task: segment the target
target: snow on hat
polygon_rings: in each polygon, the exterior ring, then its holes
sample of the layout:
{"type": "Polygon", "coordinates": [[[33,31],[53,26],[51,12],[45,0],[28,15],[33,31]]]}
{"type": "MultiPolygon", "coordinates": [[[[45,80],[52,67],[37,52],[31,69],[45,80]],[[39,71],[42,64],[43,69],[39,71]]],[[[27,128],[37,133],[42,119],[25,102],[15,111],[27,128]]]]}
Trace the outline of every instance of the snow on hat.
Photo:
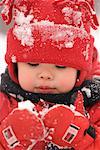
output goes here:
{"type": "Polygon", "coordinates": [[[13,63],[20,62],[29,62],[44,63],[48,63],[67,66],[75,68],[81,72],[80,79],[78,84],[82,83],[86,75],[92,68],[92,62],[94,47],[94,38],[90,34],[90,29],[91,27],[95,29],[97,28],[98,24],[93,5],[94,5],[93,0],[49,0],[3,0],[4,8],[2,11],[2,17],[6,24],[10,24],[12,17],[12,11],[13,9],[14,26],[8,31],[7,40],[7,44],[6,61],[8,65],[9,72],[12,78],[16,82],[18,82],[13,72],[14,71],[13,67],[13,63]]]}

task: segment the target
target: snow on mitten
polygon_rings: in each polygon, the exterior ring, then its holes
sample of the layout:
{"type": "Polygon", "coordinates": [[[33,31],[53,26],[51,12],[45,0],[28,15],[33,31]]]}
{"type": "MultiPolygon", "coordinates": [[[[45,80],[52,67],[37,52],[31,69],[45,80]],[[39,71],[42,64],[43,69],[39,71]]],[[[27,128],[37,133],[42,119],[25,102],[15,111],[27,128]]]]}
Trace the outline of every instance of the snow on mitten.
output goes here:
{"type": "Polygon", "coordinates": [[[46,114],[44,115],[43,120],[44,124],[47,129],[48,133],[46,139],[46,140],[51,142],[55,144],[59,147],[61,148],[74,147],[82,140],[85,135],[85,131],[89,128],[89,122],[87,118],[83,115],[83,111],[81,106],[79,105],[81,104],[80,101],[79,92],[78,96],[79,104],[76,99],[76,107],[77,111],[73,109],[75,108],[63,105],[58,105],[58,104],[50,108],[46,114]],[[78,112],[78,108],[80,112],[82,109],[82,113],[78,112]]]}
{"type": "Polygon", "coordinates": [[[15,148],[14,150],[18,148],[19,146],[19,150],[22,148],[26,150],[27,148],[35,145],[37,141],[42,140],[44,136],[44,127],[43,123],[36,113],[36,112],[23,108],[16,108],[8,115],[6,119],[4,119],[0,127],[0,141],[6,149],[11,148],[15,148]]]}

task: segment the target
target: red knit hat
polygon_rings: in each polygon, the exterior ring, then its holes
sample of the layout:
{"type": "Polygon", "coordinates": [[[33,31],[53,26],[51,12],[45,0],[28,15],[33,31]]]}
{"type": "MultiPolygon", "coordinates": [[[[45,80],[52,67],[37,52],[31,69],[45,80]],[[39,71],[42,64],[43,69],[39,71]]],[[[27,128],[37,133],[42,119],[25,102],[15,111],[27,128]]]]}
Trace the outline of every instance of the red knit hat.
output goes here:
{"type": "Polygon", "coordinates": [[[75,68],[80,71],[80,75],[78,85],[82,83],[86,77],[86,74],[90,72],[92,68],[94,48],[94,40],[90,33],[90,29],[92,26],[95,30],[98,24],[96,17],[93,6],[93,0],[49,0],[4,0],[5,5],[2,13],[3,20],[8,24],[10,23],[12,16],[12,8],[13,10],[13,17],[15,21],[13,26],[8,32],[7,39],[7,43],[6,62],[7,62],[10,75],[13,80],[18,83],[17,79],[14,74],[13,64],[17,62],[27,62],[46,63],[50,63],[58,65],[62,65],[71,67],[75,68]]]}

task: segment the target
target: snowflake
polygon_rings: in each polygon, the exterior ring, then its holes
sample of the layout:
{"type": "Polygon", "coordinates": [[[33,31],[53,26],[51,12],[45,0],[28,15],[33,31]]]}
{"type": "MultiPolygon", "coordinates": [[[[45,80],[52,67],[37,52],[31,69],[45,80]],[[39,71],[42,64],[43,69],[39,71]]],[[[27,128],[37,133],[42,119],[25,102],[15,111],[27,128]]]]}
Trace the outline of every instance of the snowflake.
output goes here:
{"type": "Polygon", "coordinates": [[[14,55],[12,55],[11,59],[13,63],[14,63],[18,62],[16,60],[16,56],[14,55]]]}
{"type": "Polygon", "coordinates": [[[70,24],[74,23],[77,27],[82,21],[82,13],[79,11],[75,11],[71,8],[67,7],[65,7],[62,9],[62,13],[64,13],[64,17],[66,21],[70,24]]]}
{"type": "Polygon", "coordinates": [[[13,30],[13,34],[19,39],[17,40],[20,40],[22,45],[25,46],[25,45],[29,46],[33,46],[34,44],[34,39],[32,33],[32,23],[30,23],[33,18],[33,15],[31,15],[25,16],[23,12],[20,12],[16,10],[16,14],[15,19],[17,26],[16,24],[13,30]]]}
{"type": "Polygon", "coordinates": [[[81,91],[84,91],[89,99],[91,96],[91,90],[89,88],[83,87],[81,91]]]}
{"type": "Polygon", "coordinates": [[[84,55],[86,62],[89,58],[89,47],[90,47],[88,43],[86,49],[86,50],[83,51],[83,55],[84,55]]]}

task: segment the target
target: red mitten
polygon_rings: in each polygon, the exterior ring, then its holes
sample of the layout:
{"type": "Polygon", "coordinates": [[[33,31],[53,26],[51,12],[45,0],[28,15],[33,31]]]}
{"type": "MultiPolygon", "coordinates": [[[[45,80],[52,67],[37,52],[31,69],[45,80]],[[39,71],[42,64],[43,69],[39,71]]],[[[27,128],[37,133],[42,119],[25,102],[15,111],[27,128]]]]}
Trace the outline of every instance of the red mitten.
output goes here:
{"type": "MultiPolygon", "coordinates": [[[[64,105],[56,105],[49,109],[49,111],[44,115],[43,120],[44,124],[48,131],[48,134],[46,138],[47,141],[51,141],[52,142],[58,146],[62,148],[73,147],[80,141],[81,141],[84,136],[85,130],[88,129],[89,125],[88,119],[82,114],[74,109],[64,105]]],[[[79,104],[77,101],[77,105],[76,109],[81,109],[83,114],[82,106],[81,108],[80,103],[81,105],[79,96],[78,94],[79,104]]]]}
{"type": "Polygon", "coordinates": [[[40,118],[38,118],[37,114],[33,111],[34,112],[27,110],[29,109],[23,109],[21,110],[16,108],[16,109],[13,110],[2,123],[0,127],[0,141],[5,148],[5,149],[14,148],[14,150],[16,149],[21,150],[25,150],[29,147],[34,146],[36,142],[42,139],[43,139],[44,135],[44,127],[43,123],[40,118]],[[19,146],[19,149],[18,148],[19,146]]]}

